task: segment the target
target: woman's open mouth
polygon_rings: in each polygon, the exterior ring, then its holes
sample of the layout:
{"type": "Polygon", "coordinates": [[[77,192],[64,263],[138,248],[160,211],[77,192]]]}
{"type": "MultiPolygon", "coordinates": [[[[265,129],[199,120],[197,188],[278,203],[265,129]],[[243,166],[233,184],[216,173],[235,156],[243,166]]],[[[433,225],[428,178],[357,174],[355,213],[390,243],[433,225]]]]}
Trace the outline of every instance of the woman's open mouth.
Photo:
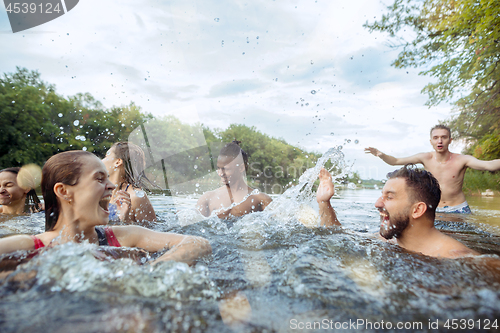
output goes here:
{"type": "Polygon", "coordinates": [[[99,201],[99,205],[102,210],[106,213],[109,214],[109,210],[108,209],[109,203],[111,199],[111,195],[108,195],[104,197],[99,201]]]}

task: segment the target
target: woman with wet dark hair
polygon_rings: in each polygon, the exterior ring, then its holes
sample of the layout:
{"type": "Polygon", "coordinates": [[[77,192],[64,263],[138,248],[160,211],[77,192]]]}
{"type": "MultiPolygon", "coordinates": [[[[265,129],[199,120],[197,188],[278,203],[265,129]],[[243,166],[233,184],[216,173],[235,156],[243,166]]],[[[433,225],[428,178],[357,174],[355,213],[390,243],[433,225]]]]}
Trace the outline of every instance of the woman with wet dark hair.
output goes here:
{"type": "Polygon", "coordinates": [[[207,192],[202,195],[198,201],[196,207],[204,216],[209,216],[215,214],[220,218],[229,218],[243,215],[259,211],[263,211],[272,200],[267,194],[261,193],[247,185],[246,180],[246,171],[248,168],[248,154],[238,145],[242,142],[234,140],[234,141],[225,145],[220,151],[217,161],[217,173],[221,178],[223,186],[213,191],[207,192]]]}
{"type": "Polygon", "coordinates": [[[0,206],[0,213],[13,215],[17,215],[25,213],[31,213],[40,211],[41,207],[41,203],[36,194],[35,188],[24,188],[19,185],[17,181],[17,177],[21,168],[19,167],[12,167],[0,170],[0,206]]]}
{"type": "MultiPolygon", "coordinates": [[[[18,250],[31,250],[68,242],[82,242],[87,241],[92,244],[141,248],[147,251],[154,252],[167,249],[165,253],[153,262],[172,260],[192,263],[201,256],[211,253],[211,247],[205,238],[158,232],[139,226],[118,226],[106,227],[109,216],[108,204],[111,199],[115,185],[109,180],[106,168],[98,158],[89,152],[81,151],[70,151],[57,154],[47,161],[42,170],[42,191],[45,203],[45,211],[46,221],[45,232],[35,236],[21,235],[0,238],[0,254],[12,252],[18,250]]],[[[123,201],[123,209],[130,210],[130,202],[123,201]]]]}
{"type": "Polygon", "coordinates": [[[108,151],[105,158],[102,161],[106,167],[111,181],[116,185],[110,204],[110,221],[115,221],[119,220],[125,223],[140,223],[156,221],[155,211],[144,190],[149,186],[157,187],[148,180],[144,173],[145,165],[145,158],[144,153],[141,148],[132,143],[126,142],[116,142],[108,151]],[[131,203],[131,207],[129,213],[125,214],[121,207],[121,203],[123,195],[130,197],[131,203]]]}

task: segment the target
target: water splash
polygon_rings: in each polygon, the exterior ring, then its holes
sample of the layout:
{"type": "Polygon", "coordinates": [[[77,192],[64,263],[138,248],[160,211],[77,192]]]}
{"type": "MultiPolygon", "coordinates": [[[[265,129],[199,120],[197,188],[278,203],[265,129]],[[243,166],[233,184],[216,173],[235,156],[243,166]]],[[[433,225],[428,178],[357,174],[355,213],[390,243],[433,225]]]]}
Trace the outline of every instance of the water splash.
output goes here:
{"type": "Polygon", "coordinates": [[[342,146],[329,148],[317,162],[315,166],[305,171],[299,178],[299,184],[288,189],[279,197],[274,200],[265,210],[276,215],[280,220],[289,221],[295,218],[300,220],[303,219],[305,224],[310,226],[314,225],[313,220],[317,218],[307,206],[315,200],[315,192],[312,191],[315,182],[318,178],[319,172],[329,162],[332,164],[327,169],[332,176],[332,182],[337,182],[344,178],[349,173],[350,167],[346,164],[342,150],[342,146]]]}
{"type": "Polygon", "coordinates": [[[77,292],[114,293],[124,295],[148,297],[154,298],[158,297],[177,300],[189,300],[216,299],[218,295],[213,283],[209,278],[207,267],[200,265],[192,268],[185,264],[171,261],[159,263],[155,266],[147,265],[138,265],[133,259],[125,258],[113,260],[100,250],[109,247],[100,247],[87,243],[66,243],[53,248],[49,248],[26,264],[18,268],[16,275],[36,271],[36,286],[52,292],[77,292]]]}

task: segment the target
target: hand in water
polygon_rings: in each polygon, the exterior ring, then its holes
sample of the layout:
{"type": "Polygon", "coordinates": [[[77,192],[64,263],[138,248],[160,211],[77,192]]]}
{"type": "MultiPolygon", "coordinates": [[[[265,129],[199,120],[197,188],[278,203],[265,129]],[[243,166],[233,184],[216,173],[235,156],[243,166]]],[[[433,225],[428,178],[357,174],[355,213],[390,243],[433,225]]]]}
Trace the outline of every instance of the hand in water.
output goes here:
{"type": "Polygon", "coordinates": [[[377,149],[372,147],[369,147],[364,149],[365,153],[370,153],[374,155],[375,156],[379,157],[381,154],[382,156],[382,152],[377,149]]]}
{"type": "Polygon", "coordinates": [[[334,194],[334,187],[330,173],[324,168],[323,167],[320,171],[319,176],[320,183],[317,190],[317,201],[318,203],[325,202],[329,202],[329,201],[334,194]]]}
{"type": "Polygon", "coordinates": [[[131,207],[131,201],[130,194],[125,191],[121,190],[119,190],[118,192],[117,190],[115,197],[114,202],[117,206],[119,213],[119,217],[121,222],[126,222],[130,219],[129,216],[130,211],[131,207]]]}

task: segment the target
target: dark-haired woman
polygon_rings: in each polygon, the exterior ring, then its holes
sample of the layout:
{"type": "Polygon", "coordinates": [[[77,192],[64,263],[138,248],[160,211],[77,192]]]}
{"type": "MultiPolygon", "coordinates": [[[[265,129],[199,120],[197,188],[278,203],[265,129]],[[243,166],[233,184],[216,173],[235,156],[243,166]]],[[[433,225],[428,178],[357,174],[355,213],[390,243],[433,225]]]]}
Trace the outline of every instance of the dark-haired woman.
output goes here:
{"type": "Polygon", "coordinates": [[[17,176],[21,168],[17,167],[13,167],[0,170],[0,206],[0,213],[4,214],[15,215],[37,212],[41,209],[41,205],[34,189],[23,189],[17,182],[17,176]]]}
{"type": "Polygon", "coordinates": [[[143,189],[147,186],[143,181],[148,179],[144,175],[145,161],[144,153],[141,148],[134,144],[126,142],[116,142],[108,151],[105,158],[102,161],[106,167],[111,182],[117,186],[113,192],[110,204],[110,221],[120,221],[128,224],[135,223],[140,223],[156,221],[156,215],[153,207],[151,203],[143,189]],[[121,207],[124,196],[123,190],[127,193],[131,201],[131,206],[127,215],[121,207]]]}
{"type": "Polygon", "coordinates": [[[106,227],[109,216],[108,206],[115,186],[108,178],[106,168],[102,162],[91,153],[83,151],[70,151],[57,154],[47,161],[42,170],[42,191],[45,204],[45,216],[46,224],[44,233],[35,236],[21,235],[0,238],[0,254],[12,252],[18,250],[31,250],[68,242],[80,242],[87,241],[93,244],[141,248],[147,251],[154,252],[166,249],[168,250],[154,262],[170,260],[181,261],[190,264],[201,256],[211,253],[211,247],[205,238],[158,232],[139,226],[118,226],[106,227]]]}
{"type": "Polygon", "coordinates": [[[198,200],[196,207],[204,216],[209,216],[215,214],[220,218],[228,218],[240,216],[254,212],[263,211],[272,200],[267,194],[256,191],[247,185],[246,180],[246,171],[248,168],[248,156],[244,150],[239,146],[240,141],[234,141],[225,145],[220,152],[217,161],[217,173],[221,178],[223,186],[213,191],[204,193],[198,200]]]}

